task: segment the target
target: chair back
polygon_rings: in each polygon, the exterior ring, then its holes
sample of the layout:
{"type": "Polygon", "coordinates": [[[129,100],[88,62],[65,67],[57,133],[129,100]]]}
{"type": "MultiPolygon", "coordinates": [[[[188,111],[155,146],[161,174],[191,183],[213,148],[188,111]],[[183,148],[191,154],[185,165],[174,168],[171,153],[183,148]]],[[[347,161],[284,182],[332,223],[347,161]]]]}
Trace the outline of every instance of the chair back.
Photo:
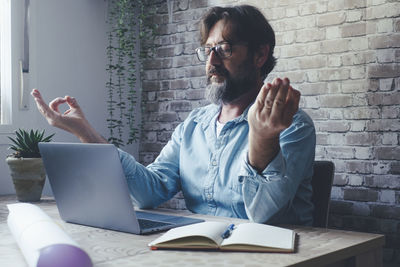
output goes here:
{"type": "Polygon", "coordinates": [[[318,227],[327,227],[328,223],[329,206],[330,200],[331,191],[334,175],[334,171],[335,167],[333,162],[329,161],[314,161],[314,171],[311,183],[313,191],[312,201],[314,205],[314,212],[313,217],[314,221],[313,226],[318,227]]]}

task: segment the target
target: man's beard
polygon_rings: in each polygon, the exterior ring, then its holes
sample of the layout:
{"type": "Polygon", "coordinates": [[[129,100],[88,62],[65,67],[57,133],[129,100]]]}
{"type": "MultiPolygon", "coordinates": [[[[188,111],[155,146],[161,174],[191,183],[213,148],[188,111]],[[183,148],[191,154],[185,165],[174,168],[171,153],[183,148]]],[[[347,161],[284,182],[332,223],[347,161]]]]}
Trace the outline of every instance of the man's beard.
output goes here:
{"type": "Polygon", "coordinates": [[[249,58],[241,64],[234,75],[231,75],[224,67],[218,66],[212,66],[207,72],[207,85],[205,95],[207,100],[208,100],[215,104],[222,104],[220,103],[228,104],[233,102],[251,90],[256,86],[257,78],[256,68],[249,58]],[[224,80],[220,82],[212,81],[212,74],[217,74],[224,77],[224,80]]]}

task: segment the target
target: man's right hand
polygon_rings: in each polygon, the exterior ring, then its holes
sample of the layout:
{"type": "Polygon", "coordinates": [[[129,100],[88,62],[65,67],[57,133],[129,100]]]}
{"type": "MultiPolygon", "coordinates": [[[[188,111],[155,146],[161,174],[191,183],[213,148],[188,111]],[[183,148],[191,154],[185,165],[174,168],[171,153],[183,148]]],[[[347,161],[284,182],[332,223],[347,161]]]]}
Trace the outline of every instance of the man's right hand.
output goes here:
{"type": "Polygon", "coordinates": [[[64,98],[59,97],[50,102],[48,106],[45,101],[44,101],[40,93],[37,89],[33,89],[31,93],[41,114],[43,115],[50,125],[54,126],[69,132],[73,134],[79,138],[81,142],[90,143],[107,143],[107,141],[99,134],[94,130],[86,119],[82,111],[75,98],[69,96],[65,96],[64,98]],[[69,106],[69,109],[63,113],[60,113],[59,106],[65,103],[69,106]]]}

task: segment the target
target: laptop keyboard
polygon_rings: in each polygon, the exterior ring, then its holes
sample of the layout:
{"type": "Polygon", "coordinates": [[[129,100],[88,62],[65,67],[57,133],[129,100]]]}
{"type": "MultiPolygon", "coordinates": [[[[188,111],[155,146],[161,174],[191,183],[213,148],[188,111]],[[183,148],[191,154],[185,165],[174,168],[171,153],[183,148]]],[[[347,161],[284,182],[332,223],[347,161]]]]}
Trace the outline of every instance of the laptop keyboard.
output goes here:
{"type": "Polygon", "coordinates": [[[155,221],[143,219],[138,219],[139,224],[141,229],[146,229],[158,227],[169,225],[171,225],[171,223],[167,223],[158,221],[155,221]]]}

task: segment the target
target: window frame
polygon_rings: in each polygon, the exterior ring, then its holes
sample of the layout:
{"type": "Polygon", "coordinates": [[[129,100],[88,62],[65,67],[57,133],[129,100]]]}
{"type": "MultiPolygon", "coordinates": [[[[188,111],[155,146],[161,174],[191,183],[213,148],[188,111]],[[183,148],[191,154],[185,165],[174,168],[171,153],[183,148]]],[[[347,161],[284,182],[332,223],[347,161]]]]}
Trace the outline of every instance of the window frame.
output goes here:
{"type": "Polygon", "coordinates": [[[12,56],[13,52],[11,42],[12,44],[11,25],[11,0],[0,0],[0,16],[1,20],[0,27],[0,57],[1,89],[1,109],[0,132],[3,132],[8,125],[12,125],[12,108],[13,104],[12,97],[13,80],[12,69],[13,69],[12,62],[12,56]]]}
{"type": "MultiPolygon", "coordinates": [[[[27,113],[31,111],[31,106],[24,110],[19,108],[20,99],[22,95],[21,88],[21,73],[20,62],[23,57],[24,27],[24,22],[25,0],[0,0],[1,9],[0,10],[0,15],[6,23],[1,23],[1,34],[7,36],[0,39],[1,45],[0,50],[1,56],[0,65],[2,78],[1,79],[1,103],[0,126],[0,145],[8,145],[10,142],[7,136],[13,135],[16,129],[26,127],[32,122],[26,121],[27,113]]],[[[29,78],[27,82],[32,78],[31,73],[29,73],[29,78]]]]}

